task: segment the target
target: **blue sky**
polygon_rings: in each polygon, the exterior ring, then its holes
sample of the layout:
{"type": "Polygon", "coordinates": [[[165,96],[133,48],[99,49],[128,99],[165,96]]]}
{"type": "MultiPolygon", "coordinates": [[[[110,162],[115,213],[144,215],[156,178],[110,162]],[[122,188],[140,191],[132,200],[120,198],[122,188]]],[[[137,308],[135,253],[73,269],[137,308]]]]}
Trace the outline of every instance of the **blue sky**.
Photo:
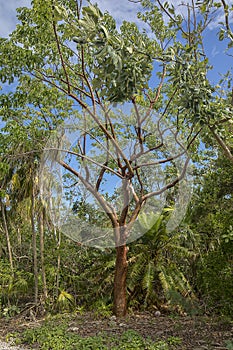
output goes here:
{"type": "MultiPolygon", "coordinates": [[[[210,63],[214,65],[214,69],[210,74],[211,80],[216,83],[219,79],[221,73],[224,73],[233,66],[233,57],[229,57],[224,53],[227,43],[218,41],[217,33],[220,27],[219,22],[224,20],[223,14],[220,10],[205,33],[205,37],[206,53],[210,60],[210,63]]],[[[95,0],[92,2],[97,2],[102,10],[107,10],[117,19],[118,23],[122,22],[124,19],[137,22],[140,26],[140,24],[137,18],[137,11],[140,7],[140,4],[131,2],[127,0],[119,0],[115,1],[109,0],[95,0]]],[[[0,30],[0,37],[6,37],[15,28],[16,22],[16,7],[29,6],[31,1],[29,0],[7,0],[0,2],[0,21],[1,25],[0,30]]],[[[185,7],[179,6],[178,5],[182,0],[169,0],[185,17],[185,7]]],[[[227,0],[228,4],[232,3],[232,0],[227,0]]],[[[233,23],[233,15],[229,20],[233,23]]],[[[185,2],[191,2],[191,0],[186,0],[185,2]]],[[[233,56],[233,49],[232,54],[233,56]]]]}
{"type": "MultiPolygon", "coordinates": [[[[98,4],[103,11],[107,10],[119,21],[125,20],[137,21],[137,11],[140,7],[140,4],[131,2],[127,0],[119,0],[115,1],[109,0],[93,0],[93,2],[98,4]]],[[[14,29],[16,22],[16,7],[30,6],[31,0],[6,0],[0,2],[0,21],[1,25],[0,30],[0,36],[6,36],[14,29]]],[[[214,21],[210,25],[211,30],[218,27],[218,23],[224,19],[222,11],[219,11],[214,21]]],[[[187,3],[191,3],[191,0],[182,1],[180,0],[170,0],[169,2],[175,6],[179,11],[185,14],[185,9],[181,6],[177,6],[182,2],[187,3]]],[[[225,0],[229,5],[232,4],[232,0],[225,0]]]]}

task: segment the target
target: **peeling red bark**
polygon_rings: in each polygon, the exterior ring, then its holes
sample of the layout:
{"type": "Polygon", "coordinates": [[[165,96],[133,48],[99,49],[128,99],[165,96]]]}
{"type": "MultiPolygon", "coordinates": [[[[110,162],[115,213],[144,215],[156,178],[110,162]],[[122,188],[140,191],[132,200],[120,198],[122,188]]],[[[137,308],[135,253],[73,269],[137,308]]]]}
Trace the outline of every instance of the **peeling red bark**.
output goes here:
{"type": "Polygon", "coordinates": [[[114,288],[114,298],[113,311],[116,317],[123,317],[126,315],[127,311],[127,302],[126,289],[127,267],[127,252],[128,250],[126,244],[123,245],[118,247],[116,247],[116,263],[115,267],[114,288]]]}

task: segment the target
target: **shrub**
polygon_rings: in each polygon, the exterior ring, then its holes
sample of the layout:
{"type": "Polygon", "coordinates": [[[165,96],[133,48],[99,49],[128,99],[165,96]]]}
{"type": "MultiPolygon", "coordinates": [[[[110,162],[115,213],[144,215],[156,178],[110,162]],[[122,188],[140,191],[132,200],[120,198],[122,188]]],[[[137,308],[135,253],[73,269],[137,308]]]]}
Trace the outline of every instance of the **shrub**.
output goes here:
{"type": "Polygon", "coordinates": [[[232,302],[233,288],[233,277],[232,262],[233,240],[228,242],[222,242],[218,249],[210,252],[202,257],[198,265],[197,274],[197,286],[207,306],[211,308],[215,312],[224,315],[233,316],[232,302]]]}

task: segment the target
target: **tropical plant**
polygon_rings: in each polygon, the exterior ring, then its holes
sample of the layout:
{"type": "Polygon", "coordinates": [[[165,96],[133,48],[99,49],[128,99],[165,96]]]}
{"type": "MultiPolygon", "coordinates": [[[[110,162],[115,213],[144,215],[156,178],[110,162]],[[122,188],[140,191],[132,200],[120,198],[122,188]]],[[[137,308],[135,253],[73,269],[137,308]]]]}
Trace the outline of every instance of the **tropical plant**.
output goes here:
{"type": "Polygon", "coordinates": [[[177,229],[176,231],[169,232],[166,226],[166,224],[169,219],[171,208],[167,208],[163,214],[157,215],[153,213],[150,215],[143,215],[139,216],[139,224],[147,228],[147,233],[140,239],[132,245],[130,252],[129,265],[129,276],[128,289],[132,305],[144,308],[160,308],[163,303],[167,302],[173,305],[180,305],[181,310],[190,312],[194,311],[196,299],[193,289],[189,282],[189,272],[187,268],[190,260],[195,257],[198,251],[198,237],[194,236],[193,232],[184,228],[177,229]],[[152,226],[150,221],[154,221],[152,226]]]}
{"type": "Polygon", "coordinates": [[[205,176],[196,190],[196,197],[192,204],[192,208],[189,219],[189,224],[194,232],[198,232],[200,239],[200,255],[196,262],[196,279],[195,284],[197,289],[207,308],[211,308],[215,312],[223,314],[231,314],[231,308],[233,288],[232,283],[232,229],[233,225],[232,218],[232,186],[233,182],[232,173],[232,164],[227,161],[221,154],[213,161],[211,167],[205,172],[205,176]]]}

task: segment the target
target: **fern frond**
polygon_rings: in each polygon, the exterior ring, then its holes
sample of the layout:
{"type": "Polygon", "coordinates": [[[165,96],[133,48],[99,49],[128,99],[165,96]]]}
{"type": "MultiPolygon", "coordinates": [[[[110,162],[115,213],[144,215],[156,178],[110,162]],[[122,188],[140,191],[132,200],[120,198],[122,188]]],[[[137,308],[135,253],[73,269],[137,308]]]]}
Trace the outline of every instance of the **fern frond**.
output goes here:
{"type": "Polygon", "coordinates": [[[165,268],[161,266],[160,268],[159,279],[163,289],[165,293],[168,292],[169,289],[171,285],[171,280],[170,276],[166,273],[166,269],[165,268]]]}
{"type": "Polygon", "coordinates": [[[175,254],[183,257],[187,257],[187,258],[195,256],[196,253],[194,251],[190,251],[187,247],[182,246],[178,244],[169,244],[169,250],[171,250],[171,251],[175,252],[175,254]]]}
{"type": "Polygon", "coordinates": [[[151,260],[146,267],[142,282],[142,288],[148,293],[150,293],[152,291],[153,287],[153,283],[155,271],[154,264],[151,260]]]}
{"type": "Polygon", "coordinates": [[[153,284],[155,277],[155,272],[156,272],[154,263],[152,262],[154,261],[150,261],[146,267],[144,276],[142,282],[142,287],[146,292],[146,294],[144,304],[146,305],[148,300],[153,294],[153,284]]]}
{"type": "Polygon", "coordinates": [[[146,255],[144,251],[141,252],[141,253],[136,256],[135,257],[136,260],[133,265],[129,270],[128,277],[129,275],[129,281],[128,285],[130,289],[133,289],[135,285],[139,284],[143,277],[145,266],[147,263],[147,259],[146,255]]]}

